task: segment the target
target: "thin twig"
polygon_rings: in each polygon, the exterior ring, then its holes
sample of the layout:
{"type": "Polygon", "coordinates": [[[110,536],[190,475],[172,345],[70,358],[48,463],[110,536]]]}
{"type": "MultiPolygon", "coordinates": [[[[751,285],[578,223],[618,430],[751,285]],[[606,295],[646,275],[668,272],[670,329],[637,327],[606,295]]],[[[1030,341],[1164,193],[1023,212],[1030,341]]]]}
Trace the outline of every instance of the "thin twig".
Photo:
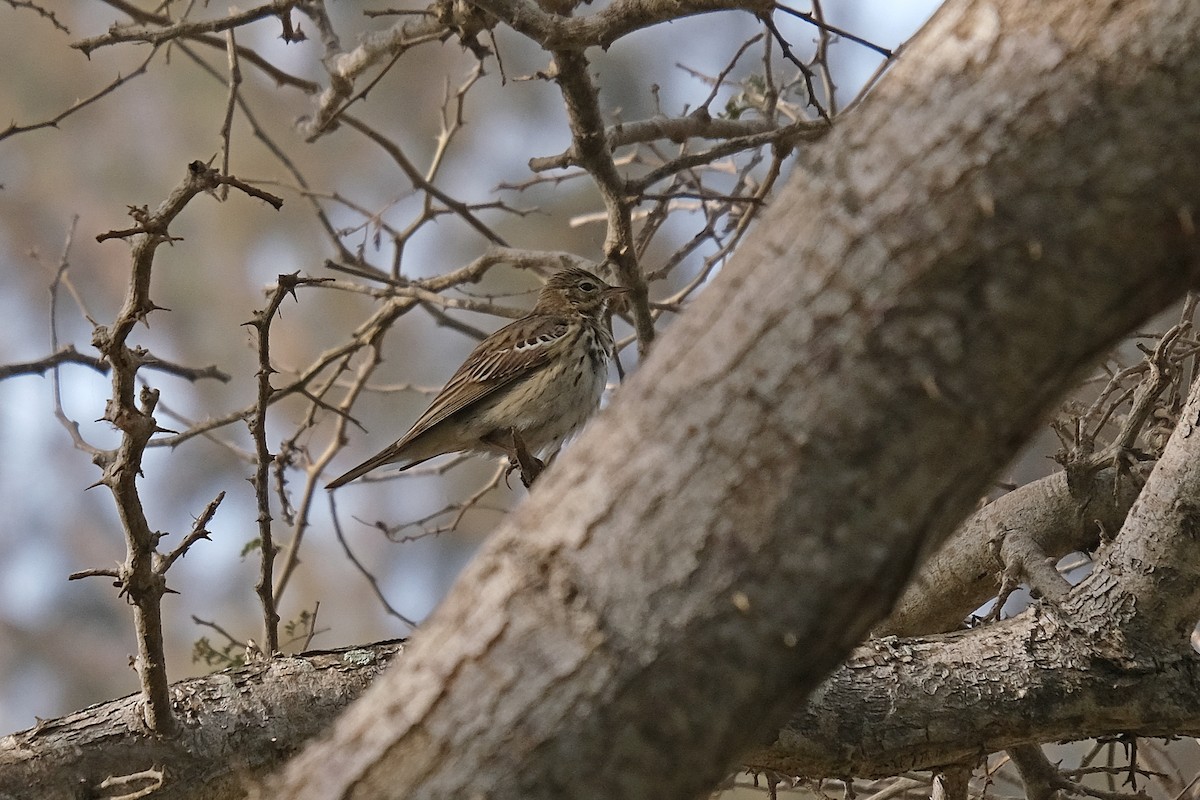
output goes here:
{"type": "Polygon", "coordinates": [[[61,121],[112,93],[132,80],[146,73],[148,65],[157,53],[155,48],[140,65],[127,75],[120,75],[108,85],[90,96],[76,101],[70,106],[49,119],[23,126],[12,122],[9,127],[0,133],[0,141],[15,135],[49,127],[57,127],[61,121]]]}
{"type": "Polygon", "coordinates": [[[269,450],[266,431],[268,409],[275,391],[271,384],[271,376],[275,371],[271,363],[270,348],[270,327],[284,299],[289,295],[298,300],[295,291],[298,286],[317,285],[332,280],[324,278],[301,278],[298,273],[280,274],[265,308],[255,313],[253,320],[248,325],[254,328],[257,334],[258,370],[256,374],[258,390],[254,413],[247,422],[255,445],[255,472],[251,480],[256,495],[260,559],[260,573],[255,589],[263,609],[264,647],[268,655],[274,655],[279,649],[278,631],[279,617],[276,602],[273,567],[277,552],[271,524],[269,471],[274,458],[269,450]]]}
{"type": "Polygon", "coordinates": [[[380,588],[378,579],[358,559],[350,548],[343,531],[336,508],[335,494],[331,491],[328,495],[335,534],[347,557],[355,567],[364,577],[387,613],[415,630],[417,626],[416,622],[407,617],[392,606],[380,588]]]}

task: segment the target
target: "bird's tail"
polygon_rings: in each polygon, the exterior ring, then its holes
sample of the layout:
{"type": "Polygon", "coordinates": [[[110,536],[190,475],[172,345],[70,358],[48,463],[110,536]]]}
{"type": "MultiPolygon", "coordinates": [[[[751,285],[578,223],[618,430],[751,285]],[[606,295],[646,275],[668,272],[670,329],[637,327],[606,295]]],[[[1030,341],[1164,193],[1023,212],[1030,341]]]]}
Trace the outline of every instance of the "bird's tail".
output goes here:
{"type": "MultiPolygon", "coordinates": [[[[389,448],[355,467],[326,484],[326,490],[332,490],[338,488],[361,477],[367,473],[379,467],[389,464],[395,464],[406,459],[398,458],[394,448],[389,448]]],[[[433,456],[427,456],[415,460],[411,460],[398,466],[398,471],[403,471],[429,460],[433,456]]]]}

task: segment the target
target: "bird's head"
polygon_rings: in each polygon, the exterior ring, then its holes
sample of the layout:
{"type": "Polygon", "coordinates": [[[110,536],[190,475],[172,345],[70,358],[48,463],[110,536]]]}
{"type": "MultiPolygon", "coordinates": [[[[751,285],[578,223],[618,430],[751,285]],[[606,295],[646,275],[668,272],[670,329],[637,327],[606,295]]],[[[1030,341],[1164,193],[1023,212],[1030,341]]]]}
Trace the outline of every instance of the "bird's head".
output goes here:
{"type": "Polygon", "coordinates": [[[573,312],[591,315],[601,314],[609,300],[626,292],[626,288],[611,286],[590,272],[580,268],[568,268],[555,273],[547,282],[540,293],[535,310],[544,313],[568,313],[573,312]]]}

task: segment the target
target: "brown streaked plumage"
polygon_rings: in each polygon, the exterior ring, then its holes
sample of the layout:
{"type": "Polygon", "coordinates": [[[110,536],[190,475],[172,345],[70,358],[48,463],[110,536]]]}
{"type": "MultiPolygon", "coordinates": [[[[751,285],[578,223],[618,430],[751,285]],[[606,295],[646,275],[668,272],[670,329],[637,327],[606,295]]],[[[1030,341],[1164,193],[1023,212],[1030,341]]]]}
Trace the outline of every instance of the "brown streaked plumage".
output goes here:
{"type": "Polygon", "coordinates": [[[476,347],[406,434],[381,452],[328,483],[327,489],[335,489],[381,466],[401,462],[401,471],[445,453],[470,452],[507,455],[516,460],[522,446],[531,454],[552,452],[598,408],[613,350],[613,340],[604,317],[608,301],[626,290],[609,285],[585,269],[569,268],[554,274],[542,289],[531,313],[494,332],[476,347]]]}

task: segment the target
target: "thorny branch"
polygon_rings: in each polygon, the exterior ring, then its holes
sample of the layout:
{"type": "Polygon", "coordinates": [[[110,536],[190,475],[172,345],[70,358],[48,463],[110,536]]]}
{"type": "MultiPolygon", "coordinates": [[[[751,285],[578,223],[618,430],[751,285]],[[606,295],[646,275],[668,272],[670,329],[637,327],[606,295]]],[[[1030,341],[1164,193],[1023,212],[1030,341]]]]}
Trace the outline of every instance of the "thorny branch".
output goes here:
{"type": "Polygon", "coordinates": [[[255,589],[263,609],[265,651],[269,656],[279,650],[278,628],[279,620],[274,589],[273,565],[277,550],[271,527],[269,471],[276,458],[270,453],[267,438],[267,412],[275,391],[271,385],[271,376],[275,371],[271,363],[270,346],[270,327],[284,299],[289,295],[296,299],[295,289],[300,286],[318,285],[333,280],[326,278],[303,278],[297,273],[279,275],[266,307],[255,314],[254,319],[248,324],[256,330],[259,363],[256,375],[258,390],[254,413],[248,423],[255,446],[255,473],[251,480],[257,501],[258,547],[260,554],[260,574],[255,589]]]}
{"type": "Polygon", "coordinates": [[[113,25],[105,34],[76,42],[71,46],[89,56],[96,49],[121,43],[137,42],[159,45],[175,39],[192,37],[207,33],[218,33],[233,29],[267,17],[284,16],[298,4],[300,0],[274,0],[270,3],[242,12],[236,12],[226,17],[209,20],[179,22],[173,25],[137,28],[113,25]]]}
{"type": "Polygon", "coordinates": [[[72,105],[50,118],[42,121],[25,125],[19,125],[15,122],[10,124],[8,128],[0,132],[0,141],[16,135],[45,128],[53,128],[72,115],[111,94],[134,79],[146,73],[149,64],[157,53],[154,49],[140,65],[127,75],[119,75],[107,86],[87,97],[75,101],[72,105]]]}
{"type": "MultiPolygon", "coordinates": [[[[126,539],[126,558],[115,573],[121,594],[133,605],[138,648],[135,664],[142,686],[146,726],[162,735],[170,735],[177,725],[171,711],[162,636],[161,599],[166,592],[165,569],[202,535],[203,523],[165,561],[157,554],[161,532],[150,529],[137,487],[144,450],[153,435],[161,431],[153,415],[160,393],[147,385],[137,391],[137,373],[143,364],[144,352],[126,343],[134,325],[158,308],[150,298],[150,278],[156,247],[172,239],[167,228],[194,196],[223,184],[237,185],[241,182],[213,171],[200,162],[190,163],[184,180],[153,213],[144,208],[131,210],[139,226],[123,235],[132,236],[132,271],[125,300],[111,326],[96,325],[92,341],[111,368],[112,393],[102,417],[121,432],[121,442],[115,450],[90,449],[95,463],[103,472],[98,484],[107,486],[113,494],[126,539]]],[[[200,518],[206,523],[220,501],[219,497],[200,518]]],[[[88,574],[109,574],[91,570],[88,574]]],[[[112,233],[97,238],[112,238],[112,233]]]]}

